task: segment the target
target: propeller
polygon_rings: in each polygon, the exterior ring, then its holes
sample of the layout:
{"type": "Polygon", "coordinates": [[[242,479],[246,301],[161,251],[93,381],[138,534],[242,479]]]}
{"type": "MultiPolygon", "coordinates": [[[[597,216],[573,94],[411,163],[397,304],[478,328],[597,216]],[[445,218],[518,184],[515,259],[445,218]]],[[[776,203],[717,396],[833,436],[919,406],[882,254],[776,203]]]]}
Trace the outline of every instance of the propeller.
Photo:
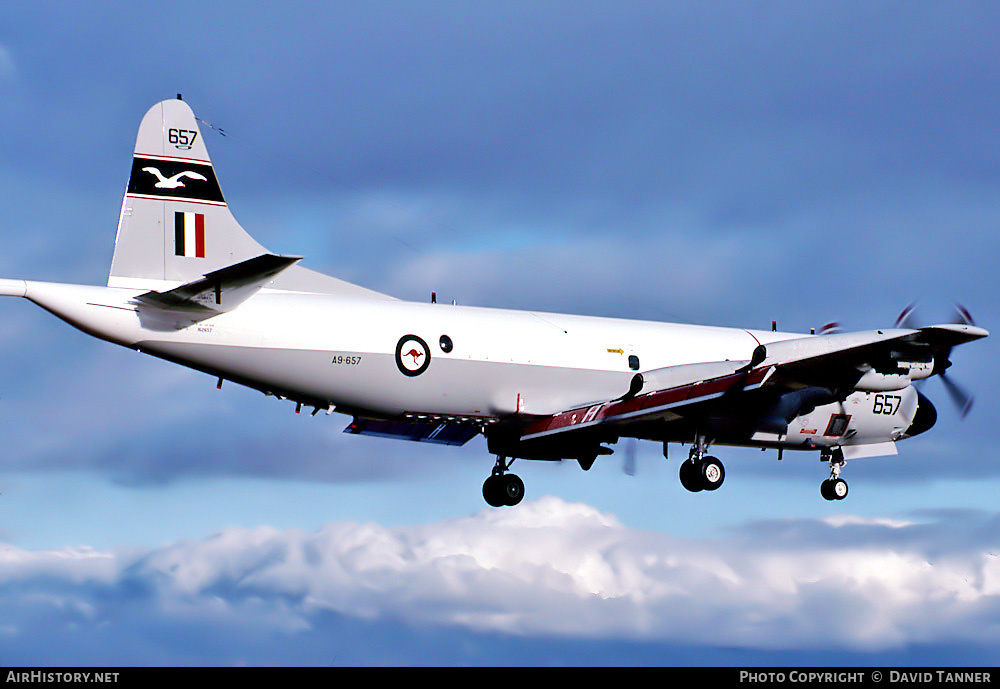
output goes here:
{"type": "MultiPolygon", "coordinates": [[[[938,375],[948,394],[958,410],[959,416],[964,419],[971,409],[974,401],[973,395],[947,375],[947,369],[953,365],[950,359],[952,346],[935,353],[932,375],[938,375]]],[[[916,315],[915,303],[911,303],[903,309],[897,318],[895,324],[897,328],[917,329],[921,327],[920,320],[916,315]]],[[[951,317],[948,322],[963,325],[975,325],[975,321],[967,308],[960,304],[956,303],[951,317]]]]}
{"type": "Polygon", "coordinates": [[[956,383],[942,371],[940,378],[953,402],[958,409],[960,417],[964,419],[971,409],[975,398],[963,388],[956,383]]]}
{"type": "MultiPolygon", "coordinates": [[[[949,395],[959,410],[960,417],[964,418],[971,409],[974,400],[973,396],[953,380],[947,376],[946,370],[951,366],[950,356],[952,347],[942,352],[940,371],[939,369],[938,359],[935,359],[935,372],[938,373],[949,395]]],[[[950,322],[963,325],[975,325],[975,322],[968,309],[957,302],[954,306],[954,311],[950,322]]]]}
{"type": "Polygon", "coordinates": [[[912,302],[903,309],[897,317],[895,323],[895,328],[915,329],[919,329],[920,325],[917,323],[915,315],[915,309],[916,303],[912,302]]]}
{"type": "Polygon", "coordinates": [[[624,473],[629,476],[634,476],[636,472],[636,454],[638,442],[635,437],[625,438],[623,468],[624,473]]]}

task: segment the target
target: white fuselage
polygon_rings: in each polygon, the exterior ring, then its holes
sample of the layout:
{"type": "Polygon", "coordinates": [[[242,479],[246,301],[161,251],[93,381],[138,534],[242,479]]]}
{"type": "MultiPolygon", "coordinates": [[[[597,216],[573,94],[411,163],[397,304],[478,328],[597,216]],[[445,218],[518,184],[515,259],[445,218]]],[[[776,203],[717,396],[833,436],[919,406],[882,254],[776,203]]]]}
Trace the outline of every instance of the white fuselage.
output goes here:
{"type": "MultiPolygon", "coordinates": [[[[24,296],[89,334],[287,397],[357,413],[391,417],[405,414],[495,418],[517,413],[546,415],[624,395],[636,370],[630,367],[629,357],[637,357],[642,371],[698,362],[749,359],[756,345],[803,337],[799,334],[437,304],[264,290],[233,311],[196,322],[175,314],[156,318],[140,312],[131,302],[142,290],[25,281],[24,296]],[[405,336],[417,336],[427,344],[431,361],[419,375],[404,375],[397,363],[397,345],[405,336]],[[450,352],[440,345],[442,335],[451,340],[450,352]]],[[[869,438],[854,433],[853,443],[883,442],[910,424],[917,396],[907,387],[896,411],[867,425],[869,438]]],[[[831,412],[838,413],[840,405],[827,405],[790,424],[782,444],[800,444],[821,439],[831,412]]],[[[847,414],[864,409],[870,418],[871,393],[855,393],[845,402],[847,414]]],[[[760,445],[774,445],[778,438],[761,438],[760,445]]]]}

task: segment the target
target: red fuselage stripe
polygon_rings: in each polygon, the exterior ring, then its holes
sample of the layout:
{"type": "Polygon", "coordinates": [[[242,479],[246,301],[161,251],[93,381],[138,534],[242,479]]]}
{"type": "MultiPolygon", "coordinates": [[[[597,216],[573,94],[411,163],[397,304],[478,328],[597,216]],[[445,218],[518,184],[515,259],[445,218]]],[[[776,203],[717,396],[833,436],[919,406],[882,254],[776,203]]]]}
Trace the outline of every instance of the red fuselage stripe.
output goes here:
{"type": "Polygon", "coordinates": [[[522,437],[569,428],[576,425],[609,421],[625,415],[696,399],[724,392],[734,385],[742,387],[758,384],[762,381],[768,368],[754,370],[748,374],[733,374],[719,378],[651,393],[623,401],[605,403],[593,414],[593,405],[572,410],[533,422],[522,432],[522,437]]]}

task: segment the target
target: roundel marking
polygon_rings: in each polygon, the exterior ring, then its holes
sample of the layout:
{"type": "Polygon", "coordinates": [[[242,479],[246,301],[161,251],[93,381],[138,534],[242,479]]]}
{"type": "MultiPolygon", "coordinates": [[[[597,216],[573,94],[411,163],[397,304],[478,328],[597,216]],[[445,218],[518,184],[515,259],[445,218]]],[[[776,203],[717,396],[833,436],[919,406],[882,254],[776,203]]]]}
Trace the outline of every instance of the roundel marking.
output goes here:
{"type": "Polygon", "coordinates": [[[407,376],[413,377],[422,374],[428,367],[431,359],[429,347],[423,339],[412,334],[402,336],[395,347],[395,360],[400,372],[407,376]]]}

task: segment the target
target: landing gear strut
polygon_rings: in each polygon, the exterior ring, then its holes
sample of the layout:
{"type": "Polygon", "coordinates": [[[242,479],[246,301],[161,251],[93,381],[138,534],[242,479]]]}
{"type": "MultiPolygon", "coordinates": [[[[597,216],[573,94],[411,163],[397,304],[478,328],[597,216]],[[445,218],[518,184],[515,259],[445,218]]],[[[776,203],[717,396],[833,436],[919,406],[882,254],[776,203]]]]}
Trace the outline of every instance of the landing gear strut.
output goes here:
{"type": "Polygon", "coordinates": [[[831,469],[830,477],[822,482],[820,490],[822,496],[827,500],[841,500],[847,497],[848,491],[848,486],[846,481],[839,476],[842,468],[845,464],[842,451],[838,447],[837,449],[821,454],[821,461],[828,461],[830,465],[831,469]]]}
{"type": "Polygon", "coordinates": [[[491,476],[487,478],[483,485],[483,497],[490,506],[496,507],[517,505],[522,499],[524,494],[524,483],[517,475],[506,473],[514,459],[507,462],[505,457],[498,455],[491,476]]]}
{"type": "Polygon", "coordinates": [[[725,478],[724,466],[717,458],[706,455],[709,443],[704,436],[699,434],[696,438],[687,460],[680,465],[680,480],[684,488],[692,492],[698,492],[703,490],[714,491],[721,486],[725,478]]]}

